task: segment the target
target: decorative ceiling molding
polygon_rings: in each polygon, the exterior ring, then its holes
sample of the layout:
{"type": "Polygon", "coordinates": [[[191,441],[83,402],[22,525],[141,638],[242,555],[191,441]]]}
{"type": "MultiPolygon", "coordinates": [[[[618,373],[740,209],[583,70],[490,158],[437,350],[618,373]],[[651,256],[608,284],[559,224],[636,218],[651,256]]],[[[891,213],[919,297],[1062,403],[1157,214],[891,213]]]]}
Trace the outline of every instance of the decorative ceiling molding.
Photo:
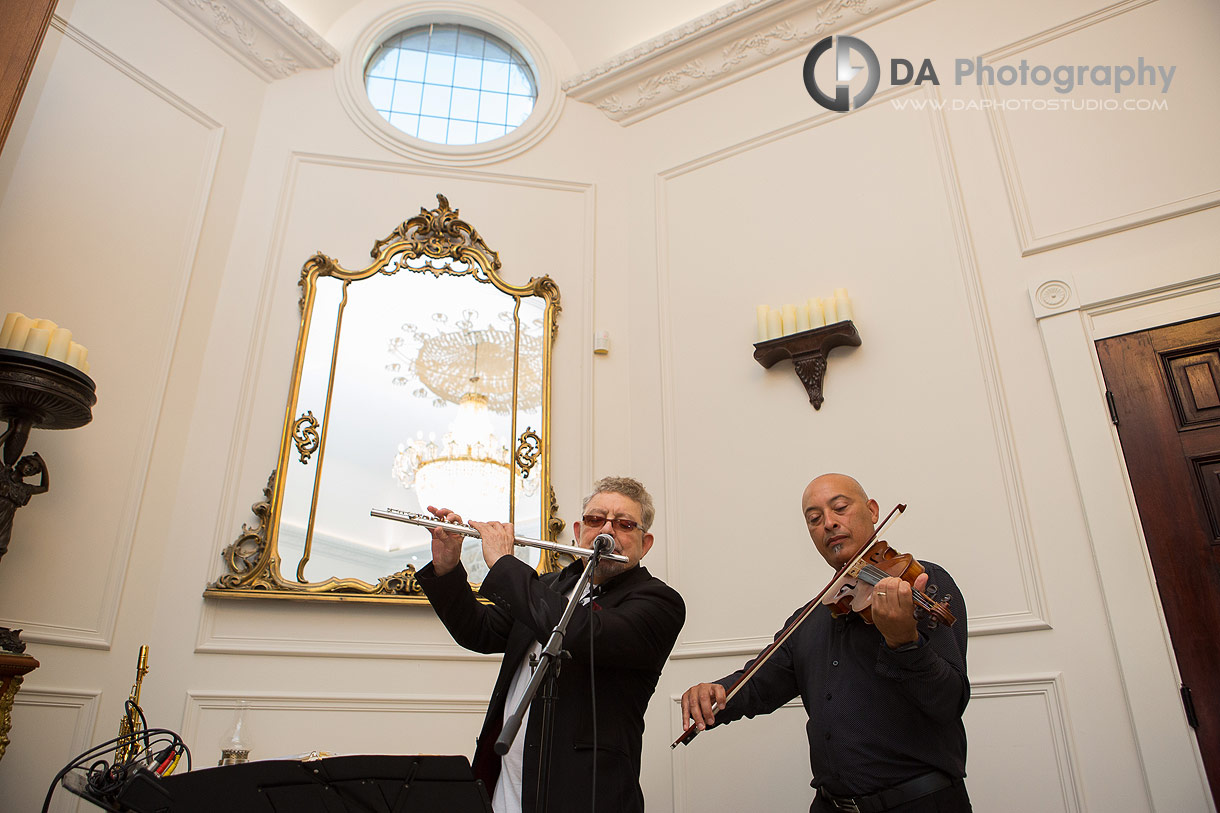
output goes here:
{"type": "Polygon", "coordinates": [[[161,0],[162,4],[176,13],[265,80],[271,81],[291,76],[305,69],[331,67],[339,61],[339,52],[277,0],[161,0]]]}
{"type": "Polygon", "coordinates": [[[852,31],[923,4],[929,0],[825,0],[817,4],[802,0],[737,0],[669,31],[563,83],[564,92],[576,100],[593,104],[610,118],[626,126],[763,69],[828,35],[852,31]]]}

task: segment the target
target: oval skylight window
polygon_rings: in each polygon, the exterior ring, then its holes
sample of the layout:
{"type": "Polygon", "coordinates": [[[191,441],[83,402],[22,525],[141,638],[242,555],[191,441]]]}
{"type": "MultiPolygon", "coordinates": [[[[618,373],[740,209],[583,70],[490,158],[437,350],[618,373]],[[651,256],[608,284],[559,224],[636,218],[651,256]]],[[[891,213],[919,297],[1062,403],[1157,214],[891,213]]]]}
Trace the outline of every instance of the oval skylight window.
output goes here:
{"type": "Polygon", "coordinates": [[[503,136],[522,125],[533,110],[538,94],[536,78],[525,55],[500,38],[467,25],[449,24],[429,24],[408,29],[383,41],[365,66],[365,88],[374,109],[394,127],[409,135],[433,143],[455,145],[483,143],[503,136]]]}

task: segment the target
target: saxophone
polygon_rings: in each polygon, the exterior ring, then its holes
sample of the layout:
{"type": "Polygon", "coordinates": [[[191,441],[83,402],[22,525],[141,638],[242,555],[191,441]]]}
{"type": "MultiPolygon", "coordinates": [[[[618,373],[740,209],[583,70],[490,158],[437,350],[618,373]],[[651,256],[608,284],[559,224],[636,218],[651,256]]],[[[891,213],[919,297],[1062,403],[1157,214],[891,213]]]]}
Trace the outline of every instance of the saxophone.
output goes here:
{"type": "Polygon", "coordinates": [[[121,765],[138,752],[136,741],[140,731],[144,728],[139,703],[142,680],[148,671],[148,644],[140,647],[135,680],[124,709],[124,714],[119,725],[118,744],[116,749],[114,765],[121,765]]]}

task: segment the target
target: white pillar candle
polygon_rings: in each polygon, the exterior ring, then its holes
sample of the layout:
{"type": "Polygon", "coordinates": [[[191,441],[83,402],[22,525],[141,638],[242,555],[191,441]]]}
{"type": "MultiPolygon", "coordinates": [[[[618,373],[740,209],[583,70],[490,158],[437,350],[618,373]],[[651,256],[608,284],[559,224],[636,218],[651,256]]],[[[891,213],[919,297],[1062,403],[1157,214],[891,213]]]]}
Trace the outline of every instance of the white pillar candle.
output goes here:
{"type": "Polygon", "coordinates": [[[810,327],[815,328],[823,326],[825,323],[821,302],[819,298],[811,298],[807,300],[807,307],[809,315],[810,327]]]}
{"type": "Polygon", "coordinates": [[[2,329],[0,329],[0,348],[7,348],[15,323],[18,318],[27,318],[19,312],[10,312],[6,314],[2,329]]]}
{"type": "Polygon", "coordinates": [[[30,330],[34,325],[35,321],[23,316],[18,316],[14,323],[12,331],[9,337],[9,341],[5,345],[5,349],[23,350],[26,341],[30,330]]]}
{"type": "Polygon", "coordinates": [[[769,306],[765,305],[759,305],[756,307],[757,329],[757,341],[763,341],[768,337],[767,330],[767,326],[768,314],[770,310],[769,306]]]}
{"type": "Polygon", "coordinates": [[[40,355],[46,355],[51,333],[51,331],[44,328],[34,327],[29,330],[25,344],[23,348],[24,352],[40,355]]]}
{"type": "Polygon", "coordinates": [[[796,332],[796,309],[794,304],[784,304],[782,312],[782,323],[783,335],[789,335],[796,332]]]}
{"type": "Polygon", "coordinates": [[[823,308],[825,321],[827,325],[833,324],[838,321],[834,298],[825,298],[820,300],[823,308]]]}
{"type": "Polygon", "coordinates": [[[839,321],[849,320],[853,318],[851,303],[845,288],[835,288],[835,302],[836,310],[839,321]]]}
{"type": "Polygon", "coordinates": [[[71,366],[79,369],[81,366],[82,354],[83,347],[73,340],[70,344],[68,353],[65,362],[71,366]]]}
{"type": "Polygon", "coordinates": [[[36,320],[34,327],[47,330],[48,333],[57,329],[58,325],[50,319],[40,319],[42,318],[36,320]]]}
{"type": "Polygon", "coordinates": [[[796,326],[797,332],[806,331],[810,329],[810,313],[808,305],[798,305],[796,311],[796,326]]]}
{"type": "Polygon", "coordinates": [[[72,335],[71,331],[65,328],[58,328],[50,333],[50,339],[46,353],[47,357],[60,361],[66,361],[70,348],[72,335]]]}
{"type": "Polygon", "coordinates": [[[770,310],[768,314],[767,331],[767,338],[772,339],[777,338],[783,335],[780,314],[778,311],[770,310]]]}

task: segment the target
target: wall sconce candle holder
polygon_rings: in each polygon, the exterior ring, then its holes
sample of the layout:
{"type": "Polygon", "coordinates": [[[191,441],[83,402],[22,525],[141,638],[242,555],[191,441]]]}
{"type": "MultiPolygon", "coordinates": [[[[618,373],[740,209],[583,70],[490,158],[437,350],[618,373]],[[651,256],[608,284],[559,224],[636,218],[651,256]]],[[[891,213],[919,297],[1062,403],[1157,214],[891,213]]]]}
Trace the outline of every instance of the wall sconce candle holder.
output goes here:
{"type": "Polygon", "coordinates": [[[3,465],[10,468],[18,461],[31,429],[69,429],[85,425],[92,419],[91,408],[96,402],[96,386],[92,379],[80,370],[65,363],[42,355],[0,348],[0,419],[7,421],[8,429],[0,438],[3,443],[3,465]]]}
{"type": "MultiPolygon", "coordinates": [[[[96,402],[96,386],[89,376],[68,364],[43,356],[16,350],[0,349],[0,419],[6,421],[8,427],[0,437],[0,559],[7,551],[16,510],[29,502],[30,498],[50,489],[47,465],[37,453],[22,455],[31,429],[71,429],[87,424],[92,419],[91,408],[96,402]]],[[[8,733],[11,726],[11,711],[14,697],[25,675],[39,666],[39,662],[26,653],[19,631],[0,626],[0,759],[9,743],[8,733]]]]}
{"type": "Polygon", "coordinates": [[[861,346],[861,338],[851,319],[839,322],[755,343],[754,358],[765,368],[769,368],[782,359],[790,358],[799,377],[808,392],[810,403],[818,410],[824,401],[823,388],[829,350],[839,346],[861,346]]]}

